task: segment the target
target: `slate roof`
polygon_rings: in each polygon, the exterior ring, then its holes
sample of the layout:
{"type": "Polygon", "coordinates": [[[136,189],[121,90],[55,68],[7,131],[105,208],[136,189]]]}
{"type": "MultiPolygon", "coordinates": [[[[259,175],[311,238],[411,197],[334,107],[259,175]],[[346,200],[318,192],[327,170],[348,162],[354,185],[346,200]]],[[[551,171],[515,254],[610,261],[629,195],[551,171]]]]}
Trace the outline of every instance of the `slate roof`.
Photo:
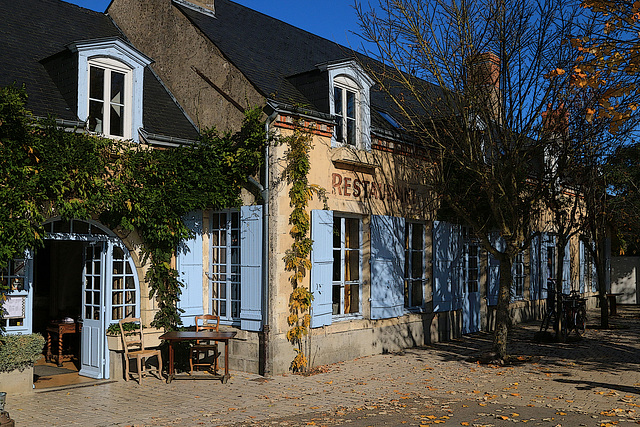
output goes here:
{"type": "MultiPolygon", "coordinates": [[[[321,74],[317,66],[321,64],[352,60],[356,58],[375,67],[382,67],[379,63],[346,47],[251,9],[228,0],[215,0],[215,18],[176,3],[176,7],[207,37],[217,46],[230,62],[234,64],[266,98],[291,105],[298,105],[328,114],[328,86],[322,96],[317,96],[323,89],[321,85],[315,87],[308,83],[315,78],[319,83],[321,74]]],[[[371,91],[371,124],[375,128],[391,131],[398,131],[390,122],[380,115],[378,111],[385,111],[392,114],[394,109],[385,95],[374,86],[371,91]]],[[[424,82],[429,91],[433,93],[432,99],[437,99],[440,88],[424,82]]],[[[393,119],[401,119],[396,115],[393,119]]]]}
{"type": "MultiPolygon", "coordinates": [[[[46,117],[51,114],[60,119],[77,120],[77,80],[77,59],[65,46],[76,41],[113,37],[126,38],[106,15],[57,0],[0,0],[0,79],[0,87],[14,84],[26,86],[28,97],[28,107],[34,115],[46,117]]],[[[187,139],[197,139],[198,132],[177,106],[165,88],[150,71],[145,70],[143,123],[146,131],[168,136],[187,139]]]]}

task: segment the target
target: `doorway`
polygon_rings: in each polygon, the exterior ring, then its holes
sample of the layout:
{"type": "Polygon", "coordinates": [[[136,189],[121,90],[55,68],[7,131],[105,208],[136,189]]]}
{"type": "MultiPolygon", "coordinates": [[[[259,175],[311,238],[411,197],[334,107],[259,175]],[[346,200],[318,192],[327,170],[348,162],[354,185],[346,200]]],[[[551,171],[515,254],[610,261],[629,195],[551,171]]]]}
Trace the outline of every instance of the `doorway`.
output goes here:
{"type": "Polygon", "coordinates": [[[51,335],[51,351],[44,350],[50,356],[35,366],[36,388],[66,385],[59,382],[75,383],[110,378],[106,328],[124,317],[139,317],[139,286],[137,270],[124,244],[108,230],[94,222],[73,220],[68,222],[56,221],[45,225],[49,233],[44,246],[35,253],[33,261],[33,308],[32,312],[33,332],[39,332],[46,338],[51,335]],[[61,338],[62,346],[58,346],[61,338]]]}

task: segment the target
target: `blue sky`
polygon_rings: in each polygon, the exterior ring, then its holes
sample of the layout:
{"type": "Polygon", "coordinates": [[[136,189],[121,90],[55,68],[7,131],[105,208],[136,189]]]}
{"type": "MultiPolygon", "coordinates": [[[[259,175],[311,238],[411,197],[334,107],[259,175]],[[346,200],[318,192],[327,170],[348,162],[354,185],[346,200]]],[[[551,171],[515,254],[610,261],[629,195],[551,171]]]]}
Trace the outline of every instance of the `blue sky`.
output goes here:
{"type": "MultiPolygon", "coordinates": [[[[266,14],[308,31],[344,45],[356,48],[360,45],[360,39],[352,32],[358,32],[358,23],[352,0],[234,0],[235,2],[266,14]]],[[[97,11],[104,12],[111,0],[65,0],[67,1],[97,11]]]]}

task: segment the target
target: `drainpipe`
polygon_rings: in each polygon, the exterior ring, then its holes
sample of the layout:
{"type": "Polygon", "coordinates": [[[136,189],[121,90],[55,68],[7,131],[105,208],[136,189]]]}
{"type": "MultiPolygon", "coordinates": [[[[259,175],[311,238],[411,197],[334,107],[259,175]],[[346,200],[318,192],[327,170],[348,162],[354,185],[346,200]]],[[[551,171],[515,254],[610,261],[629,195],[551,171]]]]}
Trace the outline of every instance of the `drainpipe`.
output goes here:
{"type": "Polygon", "coordinates": [[[263,200],[263,227],[262,250],[263,255],[262,260],[262,306],[263,328],[259,338],[259,373],[264,376],[270,376],[272,372],[272,363],[270,359],[269,321],[270,317],[269,302],[269,229],[270,207],[270,191],[269,139],[270,127],[278,114],[274,108],[265,123],[266,141],[265,147],[264,186],[257,181],[253,177],[249,177],[249,181],[259,189],[263,200]]]}

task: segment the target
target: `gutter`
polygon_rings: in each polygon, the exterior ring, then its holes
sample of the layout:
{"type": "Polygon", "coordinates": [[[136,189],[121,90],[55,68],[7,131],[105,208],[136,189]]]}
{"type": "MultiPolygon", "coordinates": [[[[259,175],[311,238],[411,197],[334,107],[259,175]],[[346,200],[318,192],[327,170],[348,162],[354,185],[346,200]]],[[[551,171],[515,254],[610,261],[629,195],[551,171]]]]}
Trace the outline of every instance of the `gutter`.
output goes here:
{"type": "Polygon", "coordinates": [[[263,376],[270,376],[272,373],[272,362],[270,352],[270,308],[269,303],[270,299],[269,290],[269,245],[270,237],[269,230],[270,208],[270,172],[269,155],[270,157],[269,142],[270,128],[272,124],[278,116],[278,112],[274,107],[273,110],[269,115],[265,123],[266,142],[265,147],[264,186],[257,182],[253,177],[249,177],[249,181],[253,183],[261,192],[263,200],[263,231],[262,254],[263,258],[262,263],[262,294],[263,324],[262,337],[259,350],[260,355],[259,360],[259,370],[263,376]]]}
{"type": "Polygon", "coordinates": [[[144,128],[139,128],[138,131],[143,140],[150,145],[162,146],[167,147],[175,147],[183,145],[193,145],[196,141],[188,139],[167,136],[159,134],[150,133],[143,129],[144,128]]]}

